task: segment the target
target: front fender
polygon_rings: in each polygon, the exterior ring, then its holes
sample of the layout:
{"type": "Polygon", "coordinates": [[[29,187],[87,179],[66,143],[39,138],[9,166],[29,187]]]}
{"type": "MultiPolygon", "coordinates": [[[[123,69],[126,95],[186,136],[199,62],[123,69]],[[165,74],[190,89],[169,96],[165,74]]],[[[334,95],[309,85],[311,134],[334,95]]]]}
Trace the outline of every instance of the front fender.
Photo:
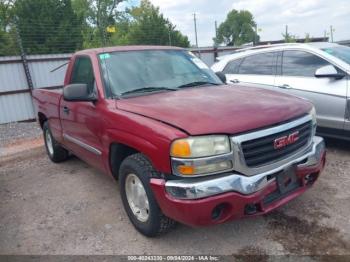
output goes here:
{"type": "MultiPolygon", "coordinates": [[[[118,123],[118,125],[112,124],[105,131],[105,135],[102,137],[104,148],[109,151],[104,153],[108,156],[110,147],[113,143],[117,143],[125,145],[134,149],[148,157],[152,163],[153,167],[158,171],[162,173],[171,174],[170,154],[169,156],[171,142],[176,139],[185,137],[188,135],[181,131],[164,123],[138,115],[126,112],[124,112],[118,117],[118,121],[113,121],[114,123],[118,123]]],[[[108,157],[105,158],[107,170],[111,173],[108,157]]]]}
{"type": "MultiPolygon", "coordinates": [[[[146,155],[151,159],[154,159],[154,155],[155,156],[157,151],[162,150],[158,146],[151,142],[141,137],[131,133],[125,132],[126,131],[111,129],[113,130],[107,130],[107,133],[110,139],[110,145],[114,143],[118,143],[126,145],[146,155]]],[[[156,162],[158,161],[153,161],[156,162]]]]}

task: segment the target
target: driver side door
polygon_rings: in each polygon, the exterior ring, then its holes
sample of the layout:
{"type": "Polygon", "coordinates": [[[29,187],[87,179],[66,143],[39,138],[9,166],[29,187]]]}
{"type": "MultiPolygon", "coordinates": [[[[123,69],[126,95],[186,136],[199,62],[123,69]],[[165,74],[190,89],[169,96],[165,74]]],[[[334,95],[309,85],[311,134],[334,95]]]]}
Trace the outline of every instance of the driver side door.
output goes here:
{"type": "MultiPolygon", "coordinates": [[[[101,103],[100,99],[95,102],[83,101],[79,102],[75,101],[67,101],[62,98],[60,106],[61,114],[60,114],[64,140],[66,147],[76,155],[90,164],[104,171],[104,167],[102,157],[103,148],[100,139],[102,136],[104,124],[104,117],[101,113],[101,103]]],[[[77,56],[75,60],[70,81],[70,84],[86,84],[90,92],[94,92],[97,93],[97,88],[94,76],[94,71],[91,59],[87,56],[77,56]]]]}

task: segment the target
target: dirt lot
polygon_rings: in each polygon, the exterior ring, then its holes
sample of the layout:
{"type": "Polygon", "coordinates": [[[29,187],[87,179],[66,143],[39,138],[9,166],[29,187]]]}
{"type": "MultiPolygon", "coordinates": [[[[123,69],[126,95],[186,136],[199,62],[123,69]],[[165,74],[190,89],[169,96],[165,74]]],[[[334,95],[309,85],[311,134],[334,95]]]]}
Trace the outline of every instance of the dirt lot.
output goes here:
{"type": "Polygon", "coordinates": [[[220,254],[224,255],[239,254],[258,254],[262,255],[285,254],[350,254],[350,143],[328,139],[328,161],[325,171],[316,185],[302,196],[269,215],[252,219],[236,221],[213,227],[196,229],[181,225],[168,234],[154,239],[148,239],[136,232],[128,220],[122,206],[117,183],[111,178],[90,167],[78,159],[73,157],[66,162],[58,165],[50,162],[45,153],[39,131],[33,123],[0,127],[0,254],[177,254],[220,254]]]}

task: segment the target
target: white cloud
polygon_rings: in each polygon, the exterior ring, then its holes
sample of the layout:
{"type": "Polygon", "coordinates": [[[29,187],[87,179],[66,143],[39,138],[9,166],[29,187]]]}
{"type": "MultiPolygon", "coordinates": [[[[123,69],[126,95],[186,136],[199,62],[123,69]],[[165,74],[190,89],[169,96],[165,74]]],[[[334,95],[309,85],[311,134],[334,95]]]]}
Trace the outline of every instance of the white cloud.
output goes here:
{"type": "Polygon", "coordinates": [[[185,4],[187,4],[188,0],[179,0],[175,1],[171,0],[151,0],[152,3],[157,6],[162,6],[162,8],[170,8],[185,4]]]}
{"type": "Polygon", "coordinates": [[[161,12],[173,22],[184,34],[188,35],[192,44],[196,43],[195,42],[193,20],[193,12],[197,13],[197,21],[199,44],[201,46],[208,46],[212,45],[212,39],[215,34],[215,29],[214,24],[216,19],[220,23],[224,21],[228,12],[234,8],[238,10],[244,9],[251,12],[262,31],[260,32],[261,40],[274,40],[281,39],[286,24],[288,24],[290,33],[303,38],[307,32],[314,37],[323,36],[325,30],[329,32],[330,24],[335,28],[334,36],[334,40],[350,39],[350,15],[349,17],[350,4],[350,0],[301,0],[297,1],[283,0],[240,0],[236,1],[226,0],[215,1],[211,0],[150,0],[153,4],[160,7],[161,12]]]}

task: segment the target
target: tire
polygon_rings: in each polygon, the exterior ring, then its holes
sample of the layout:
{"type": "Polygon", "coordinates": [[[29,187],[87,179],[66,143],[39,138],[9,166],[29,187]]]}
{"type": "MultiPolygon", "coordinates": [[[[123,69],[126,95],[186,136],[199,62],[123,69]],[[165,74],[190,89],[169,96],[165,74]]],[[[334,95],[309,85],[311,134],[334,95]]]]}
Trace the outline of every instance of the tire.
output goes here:
{"type": "Polygon", "coordinates": [[[139,232],[148,237],[153,237],[167,232],[175,226],[176,222],[163,214],[157,203],[150,186],[150,178],[158,176],[158,172],[153,167],[148,159],[142,154],[138,153],[128,157],[122,162],[119,173],[119,182],[122,201],[127,214],[130,220],[134,226],[139,232]],[[133,205],[132,197],[130,197],[133,187],[137,188],[137,193],[135,198],[139,205],[133,205]],[[148,210],[148,212],[144,212],[144,210],[148,210]],[[143,209],[138,207],[143,206],[143,209]]]}
{"type": "Polygon", "coordinates": [[[50,130],[48,122],[46,121],[43,125],[43,132],[45,144],[46,151],[49,157],[52,162],[57,163],[64,161],[68,158],[69,154],[67,150],[60,146],[55,139],[54,139],[50,130]]]}

